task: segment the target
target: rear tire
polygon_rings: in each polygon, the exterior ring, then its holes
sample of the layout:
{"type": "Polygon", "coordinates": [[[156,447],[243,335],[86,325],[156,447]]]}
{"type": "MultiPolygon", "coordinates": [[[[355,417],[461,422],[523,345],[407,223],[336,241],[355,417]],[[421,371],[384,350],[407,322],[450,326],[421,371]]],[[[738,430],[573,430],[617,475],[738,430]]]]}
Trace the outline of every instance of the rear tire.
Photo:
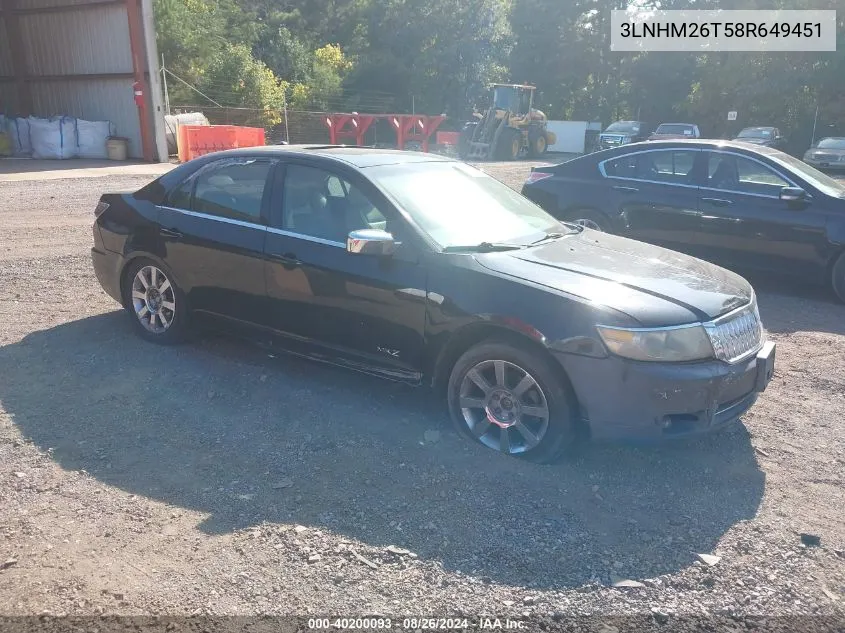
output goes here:
{"type": "Polygon", "coordinates": [[[538,136],[529,138],[529,144],[528,155],[532,158],[538,158],[544,155],[547,149],[547,140],[544,132],[541,130],[538,136]]]}
{"type": "Polygon", "coordinates": [[[574,398],[549,361],[538,354],[524,350],[507,342],[491,340],[472,347],[459,358],[452,369],[447,388],[447,398],[451,418],[457,430],[466,438],[502,453],[537,463],[550,463],[561,459],[575,444],[578,436],[574,411],[574,398]]]}
{"type": "Polygon", "coordinates": [[[163,265],[145,258],[141,258],[132,262],[125,272],[122,286],[123,304],[136,332],[145,340],[159,344],[171,345],[181,343],[187,339],[188,311],[186,296],[176,284],[171,271],[163,265]]]}
{"type": "Polygon", "coordinates": [[[832,287],[837,297],[841,302],[845,303],[845,252],[842,252],[838,258],[832,269],[832,287]]]}

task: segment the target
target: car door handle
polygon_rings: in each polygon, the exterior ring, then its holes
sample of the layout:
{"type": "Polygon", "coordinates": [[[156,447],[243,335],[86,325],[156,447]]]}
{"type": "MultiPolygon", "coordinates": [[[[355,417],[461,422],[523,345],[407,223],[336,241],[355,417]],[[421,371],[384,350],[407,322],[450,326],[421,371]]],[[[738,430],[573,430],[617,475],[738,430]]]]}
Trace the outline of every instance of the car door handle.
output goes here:
{"type": "Polygon", "coordinates": [[[626,192],[638,192],[639,190],[638,188],[618,185],[616,185],[612,187],[614,190],[626,192]]]}
{"type": "Polygon", "coordinates": [[[723,199],[705,197],[701,199],[702,201],[715,206],[724,207],[731,206],[734,201],[723,199]]]}
{"type": "Polygon", "coordinates": [[[280,254],[270,253],[269,258],[273,260],[281,263],[287,267],[295,267],[301,265],[302,263],[296,256],[295,254],[291,253],[280,254]]]}
{"type": "Polygon", "coordinates": [[[162,227],[160,230],[160,235],[171,238],[175,239],[179,239],[183,237],[182,233],[176,230],[162,227]]]}

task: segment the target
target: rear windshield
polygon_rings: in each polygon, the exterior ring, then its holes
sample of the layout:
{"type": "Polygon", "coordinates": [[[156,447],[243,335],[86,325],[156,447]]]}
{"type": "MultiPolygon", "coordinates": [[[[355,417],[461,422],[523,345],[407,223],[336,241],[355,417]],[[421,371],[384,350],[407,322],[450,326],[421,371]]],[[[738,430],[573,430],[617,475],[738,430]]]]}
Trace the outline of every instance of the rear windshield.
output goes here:
{"type": "Polygon", "coordinates": [[[663,134],[694,135],[694,129],[692,125],[674,124],[661,124],[656,131],[657,134],[663,134]]]}

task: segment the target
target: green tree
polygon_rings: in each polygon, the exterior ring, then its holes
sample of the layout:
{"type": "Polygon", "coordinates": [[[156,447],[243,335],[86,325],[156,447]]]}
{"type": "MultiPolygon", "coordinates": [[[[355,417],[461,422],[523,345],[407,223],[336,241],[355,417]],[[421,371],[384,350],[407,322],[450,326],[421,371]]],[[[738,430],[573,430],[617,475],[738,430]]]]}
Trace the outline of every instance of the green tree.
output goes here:
{"type": "Polygon", "coordinates": [[[283,88],[273,73],[263,62],[255,59],[247,46],[240,44],[230,44],[211,60],[200,81],[200,89],[224,106],[255,109],[263,111],[261,118],[265,126],[277,125],[281,120],[281,111],[284,105],[285,94],[283,88]]]}

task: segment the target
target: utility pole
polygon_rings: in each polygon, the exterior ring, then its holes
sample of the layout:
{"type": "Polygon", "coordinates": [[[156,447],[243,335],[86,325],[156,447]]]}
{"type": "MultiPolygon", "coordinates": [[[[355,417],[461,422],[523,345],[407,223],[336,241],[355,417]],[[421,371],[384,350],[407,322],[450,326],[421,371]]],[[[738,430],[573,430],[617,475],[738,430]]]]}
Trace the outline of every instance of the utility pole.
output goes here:
{"type": "Polygon", "coordinates": [[[815,113],[811,143],[811,148],[815,143],[815,138],[817,123],[819,108],[819,106],[817,102],[817,107],[815,113]]]}
{"type": "Polygon", "coordinates": [[[162,52],[161,61],[161,71],[163,86],[165,105],[166,114],[169,115],[171,114],[168,89],[167,82],[166,71],[164,58],[164,54],[162,52]]]}

